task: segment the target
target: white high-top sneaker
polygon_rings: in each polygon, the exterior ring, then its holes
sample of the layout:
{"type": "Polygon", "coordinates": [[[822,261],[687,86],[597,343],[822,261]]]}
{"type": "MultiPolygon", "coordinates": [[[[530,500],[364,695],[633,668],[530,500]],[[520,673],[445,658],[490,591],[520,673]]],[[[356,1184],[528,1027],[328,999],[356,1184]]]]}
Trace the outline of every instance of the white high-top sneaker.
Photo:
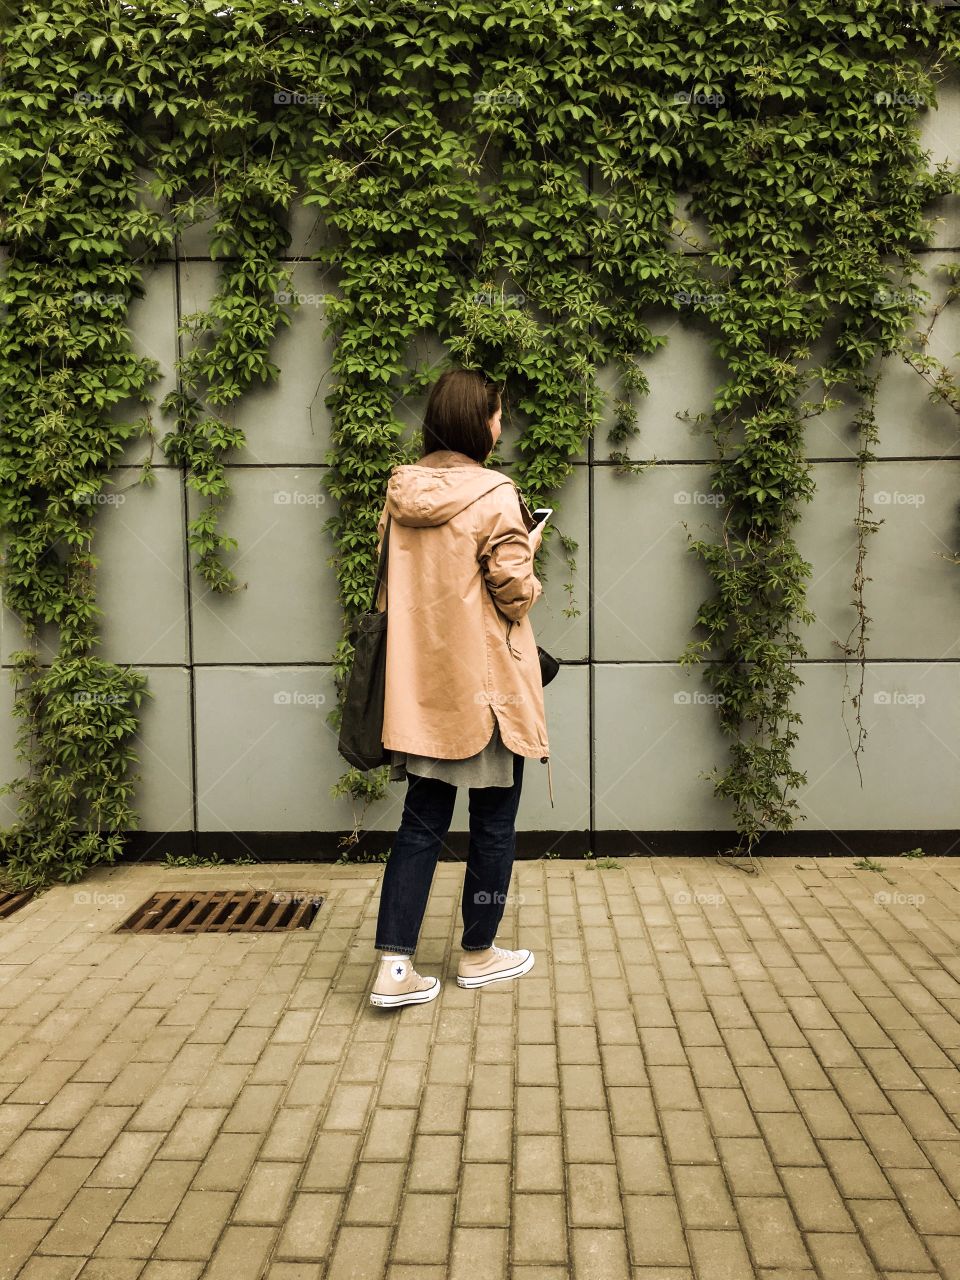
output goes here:
{"type": "Polygon", "coordinates": [[[412,957],[392,956],[383,958],[370,995],[370,1003],[382,1007],[392,1007],[432,1001],[440,994],[441,982],[435,977],[426,977],[419,975],[413,966],[412,957]]]}
{"type": "Polygon", "coordinates": [[[485,960],[473,960],[469,958],[470,953],[463,953],[459,964],[457,982],[459,986],[469,988],[479,987],[492,982],[518,977],[530,970],[534,964],[534,954],[528,949],[513,951],[493,946],[490,954],[485,960]]]}

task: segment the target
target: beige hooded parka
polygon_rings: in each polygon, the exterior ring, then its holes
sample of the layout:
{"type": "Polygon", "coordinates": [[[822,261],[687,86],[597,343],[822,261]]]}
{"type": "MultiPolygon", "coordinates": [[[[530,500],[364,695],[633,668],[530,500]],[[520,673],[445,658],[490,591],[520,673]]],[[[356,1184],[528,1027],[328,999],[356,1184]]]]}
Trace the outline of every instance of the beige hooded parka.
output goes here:
{"type": "Polygon", "coordinates": [[[443,450],[392,469],[378,526],[378,550],[389,514],[392,518],[386,579],[376,606],[389,609],[383,741],[385,748],[444,759],[462,759],[478,753],[489,741],[493,727],[488,706],[496,716],[504,745],[519,755],[550,761],[537,645],[527,612],[542,594],[527,533],[535,523],[513,480],[459,452],[443,450]]]}

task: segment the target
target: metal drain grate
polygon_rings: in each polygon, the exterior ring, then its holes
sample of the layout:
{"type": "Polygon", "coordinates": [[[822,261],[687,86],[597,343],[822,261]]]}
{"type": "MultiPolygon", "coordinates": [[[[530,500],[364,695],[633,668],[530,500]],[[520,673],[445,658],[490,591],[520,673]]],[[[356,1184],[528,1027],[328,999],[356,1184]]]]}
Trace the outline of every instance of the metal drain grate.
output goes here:
{"type": "Polygon", "coordinates": [[[211,892],[171,891],[154,894],[125,920],[117,929],[142,933],[269,932],[309,928],[324,899],[320,895],[267,890],[249,891],[216,890],[211,892]]]}
{"type": "Polygon", "coordinates": [[[0,919],[8,918],[35,896],[32,890],[0,893],[0,919]]]}

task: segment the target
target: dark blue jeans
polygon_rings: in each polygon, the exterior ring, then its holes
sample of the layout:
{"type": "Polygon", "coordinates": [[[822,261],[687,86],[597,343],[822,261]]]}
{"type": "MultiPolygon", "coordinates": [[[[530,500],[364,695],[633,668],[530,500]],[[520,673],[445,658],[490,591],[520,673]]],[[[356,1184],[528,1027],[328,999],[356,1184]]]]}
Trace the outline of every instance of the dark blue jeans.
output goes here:
{"type": "MultiPolygon", "coordinates": [[[[385,868],[381,890],[375,948],[394,954],[414,955],[438,858],[453,815],[457,787],[441,780],[410,774],[401,822],[385,868]]],[[[516,839],[515,822],[522,784],[524,757],[514,753],[514,781],[511,787],[470,788],[469,795],[469,841],[461,908],[463,924],[462,949],[483,951],[492,945],[503,914],[513,865],[516,839]]]]}

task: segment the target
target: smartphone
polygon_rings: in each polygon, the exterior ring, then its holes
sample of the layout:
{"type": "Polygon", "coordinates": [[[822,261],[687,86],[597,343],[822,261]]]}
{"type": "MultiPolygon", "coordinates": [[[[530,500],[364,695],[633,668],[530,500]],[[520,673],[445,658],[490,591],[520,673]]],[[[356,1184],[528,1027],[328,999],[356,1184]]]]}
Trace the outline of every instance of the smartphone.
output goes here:
{"type": "Polygon", "coordinates": [[[537,524],[544,523],[552,516],[554,508],[537,508],[532,514],[534,519],[537,524]]]}

